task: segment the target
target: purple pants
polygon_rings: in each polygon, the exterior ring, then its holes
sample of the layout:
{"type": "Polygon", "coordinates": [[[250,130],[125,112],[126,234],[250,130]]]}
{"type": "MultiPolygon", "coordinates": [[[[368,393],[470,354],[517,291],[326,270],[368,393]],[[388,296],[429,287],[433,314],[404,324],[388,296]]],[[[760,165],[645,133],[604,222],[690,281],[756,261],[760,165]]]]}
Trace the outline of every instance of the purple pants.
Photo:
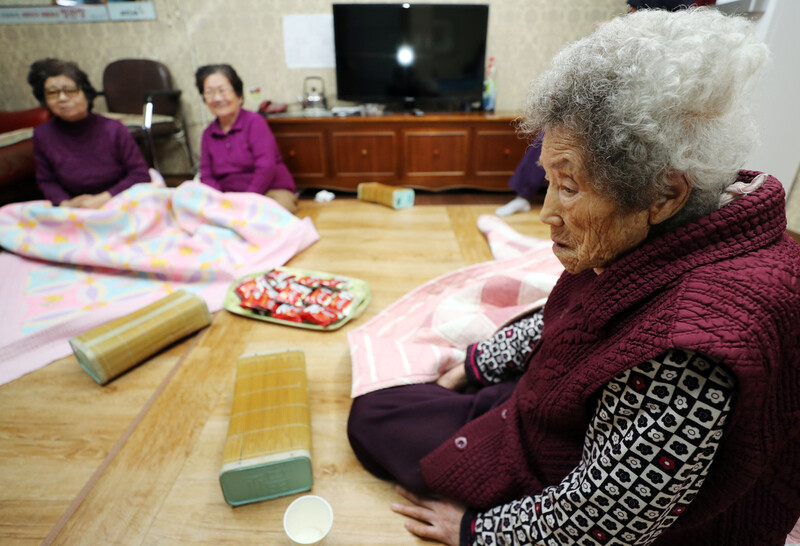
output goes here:
{"type": "Polygon", "coordinates": [[[469,394],[459,393],[434,384],[419,384],[395,387],[372,392],[356,398],[351,407],[348,423],[348,435],[350,443],[356,456],[366,469],[379,478],[393,480],[418,495],[426,495],[432,493],[422,479],[419,467],[419,460],[449,439],[464,425],[507,400],[516,386],[516,381],[486,387],[469,394]]]}
{"type": "Polygon", "coordinates": [[[541,139],[535,139],[527,149],[525,154],[517,167],[508,184],[516,193],[519,196],[524,198],[529,201],[533,200],[545,181],[545,171],[539,164],[541,149],[541,139]]]}

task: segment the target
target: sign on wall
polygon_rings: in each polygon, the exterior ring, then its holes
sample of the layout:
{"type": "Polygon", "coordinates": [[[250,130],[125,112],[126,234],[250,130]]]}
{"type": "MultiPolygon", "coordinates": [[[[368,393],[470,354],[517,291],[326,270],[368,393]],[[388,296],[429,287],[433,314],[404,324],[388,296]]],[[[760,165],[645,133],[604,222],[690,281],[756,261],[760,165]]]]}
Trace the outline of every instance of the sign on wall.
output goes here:
{"type": "Polygon", "coordinates": [[[333,26],[333,18],[332,14],[282,15],[285,56],[287,67],[292,68],[330,68],[335,67],[333,26]]]}
{"type": "Polygon", "coordinates": [[[100,5],[50,6],[6,7],[0,8],[0,24],[30,24],[98,22],[152,20],[157,19],[153,2],[145,1],[138,1],[134,2],[116,2],[100,5]]]}

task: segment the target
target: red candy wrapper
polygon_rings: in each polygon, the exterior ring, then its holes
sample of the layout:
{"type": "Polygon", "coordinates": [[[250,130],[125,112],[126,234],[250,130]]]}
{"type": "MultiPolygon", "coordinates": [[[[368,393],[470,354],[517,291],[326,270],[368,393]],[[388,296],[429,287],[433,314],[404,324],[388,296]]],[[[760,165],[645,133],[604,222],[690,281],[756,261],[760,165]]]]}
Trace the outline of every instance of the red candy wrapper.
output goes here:
{"type": "Polygon", "coordinates": [[[297,283],[311,288],[315,288],[319,287],[322,281],[318,278],[311,276],[305,276],[297,279],[296,280],[297,283]]]}
{"type": "Polygon", "coordinates": [[[277,269],[274,269],[266,273],[264,277],[267,281],[278,290],[281,290],[286,287],[291,280],[294,279],[294,275],[290,274],[291,273],[281,271],[277,269]]]}
{"type": "Polygon", "coordinates": [[[258,283],[254,277],[245,281],[238,286],[237,286],[235,290],[240,299],[245,300],[256,290],[258,289],[258,283]]]}
{"type": "Polygon", "coordinates": [[[261,297],[256,300],[255,304],[257,309],[266,312],[273,313],[282,303],[272,297],[266,292],[264,292],[261,297]]]}
{"type": "Polygon", "coordinates": [[[302,317],[308,322],[322,326],[326,326],[340,319],[341,319],[341,314],[332,309],[317,304],[313,304],[306,307],[302,312],[302,317]]]}
{"type": "Polygon", "coordinates": [[[286,303],[279,305],[272,313],[273,318],[294,322],[303,322],[302,309],[286,303]]]}
{"type": "Polygon", "coordinates": [[[334,291],[323,287],[315,290],[305,298],[304,302],[307,304],[315,304],[323,306],[327,306],[331,300],[334,294],[334,291]]]}
{"type": "Polygon", "coordinates": [[[321,280],[320,286],[337,289],[346,288],[348,280],[344,279],[333,277],[335,278],[321,280]]]}
{"type": "Polygon", "coordinates": [[[351,292],[345,291],[339,291],[334,294],[326,307],[345,314],[356,297],[351,292]]]}
{"type": "Polygon", "coordinates": [[[245,299],[244,298],[240,304],[242,308],[256,311],[260,310],[258,306],[258,300],[259,298],[254,295],[256,294],[251,293],[245,299]]]}
{"type": "Polygon", "coordinates": [[[283,303],[287,303],[293,305],[297,305],[301,304],[304,298],[310,293],[312,289],[306,286],[304,286],[295,282],[289,282],[286,286],[277,296],[277,300],[283,303]]]}

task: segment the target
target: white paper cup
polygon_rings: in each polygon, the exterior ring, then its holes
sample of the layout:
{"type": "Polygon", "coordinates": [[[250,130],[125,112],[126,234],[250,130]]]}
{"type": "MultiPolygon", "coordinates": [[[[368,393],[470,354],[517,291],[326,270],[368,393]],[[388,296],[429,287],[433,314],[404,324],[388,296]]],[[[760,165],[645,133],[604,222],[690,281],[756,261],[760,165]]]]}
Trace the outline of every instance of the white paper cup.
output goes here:
{"type": "Polygon", "coordinates": [[[284,528],[293,545],[304,546],[320,544],[330,531],[333,521],[333,512],[329,503],[321,497],[313,495],[307,495],[295,499],[287,508],[284,515],[284,528]]]}

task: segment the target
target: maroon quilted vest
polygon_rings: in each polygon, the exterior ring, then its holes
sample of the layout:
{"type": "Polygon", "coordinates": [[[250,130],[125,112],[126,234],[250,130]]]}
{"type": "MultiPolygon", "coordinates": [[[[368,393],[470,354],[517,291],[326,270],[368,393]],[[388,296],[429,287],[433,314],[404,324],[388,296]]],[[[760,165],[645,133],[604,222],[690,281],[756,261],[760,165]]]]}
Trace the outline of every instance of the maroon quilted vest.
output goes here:
{"type": "MultiPolygon", "coordinates": [[[[649,242],[612,265],[601,276],[589,271],[574,276],[564,272],[545,306],[545,333],[531,356],[530,365],[508,402],[463,427],[455,436],[420,462],[426,484],[439,493],[479,510],[542,491],[542,487],[558,483],[579,463],[586,431],[595,406],[596,395],[611,378],[672,348],[696,350],[728,366],[738,378],[739,395],[715,462],[697,498],[671,528],[659,539],[658,544],[781,544],[800,513],[800,246],[786,235],[784,191],[780,183],[770,176],[760,189],[703,218],[649,242]]],[[[741,171],[740,180],[749,180],[759,173],[741,171]]]]}

